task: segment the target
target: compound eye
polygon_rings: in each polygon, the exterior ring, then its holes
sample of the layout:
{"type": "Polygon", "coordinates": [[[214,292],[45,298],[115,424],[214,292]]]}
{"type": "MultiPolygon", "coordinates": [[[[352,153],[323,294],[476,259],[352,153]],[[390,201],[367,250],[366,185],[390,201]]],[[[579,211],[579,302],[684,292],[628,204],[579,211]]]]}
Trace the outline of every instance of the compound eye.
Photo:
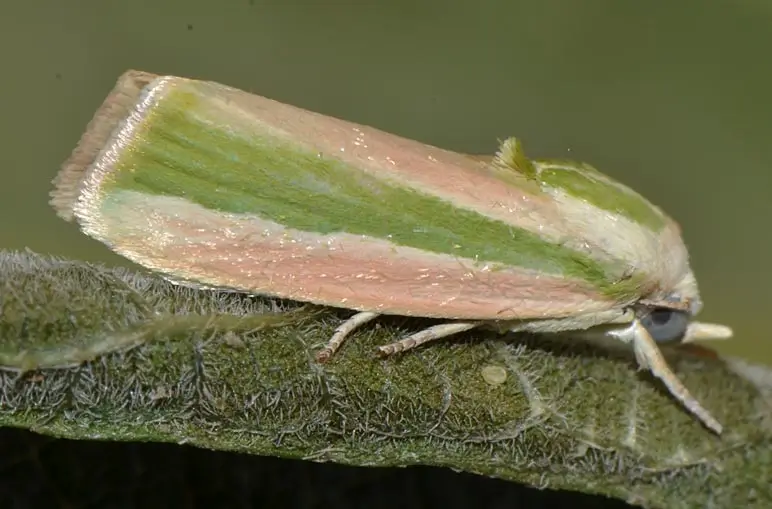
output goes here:
{"type": "Polygon", "coordinates": [[[661,308],[655,308],[647,314],[641,317],[641,323],[647,330],[654,340],[659,343],[664,343],[680,341],[684,336],[689,324],[690,319],[690,315],[683,311],[661,308]]]}

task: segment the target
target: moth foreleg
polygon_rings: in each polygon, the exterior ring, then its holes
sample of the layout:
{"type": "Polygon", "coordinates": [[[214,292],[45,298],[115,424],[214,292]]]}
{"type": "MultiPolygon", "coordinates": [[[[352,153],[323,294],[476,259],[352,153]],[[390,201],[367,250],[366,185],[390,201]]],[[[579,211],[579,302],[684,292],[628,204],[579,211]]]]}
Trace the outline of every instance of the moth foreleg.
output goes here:
{"type": "Polygon", "coordinates": [[[722,426],[691,394],[668,365],[657,345],[649,333],[639,320],[635,319],[627,332],[632,334],[631,338],[636,358],[642,368],[648,368],[652,374],[661,380],[672,395],[676,398],[692,413],[697,417],[709,428],[718,434],[722,433],[722,426]]]}

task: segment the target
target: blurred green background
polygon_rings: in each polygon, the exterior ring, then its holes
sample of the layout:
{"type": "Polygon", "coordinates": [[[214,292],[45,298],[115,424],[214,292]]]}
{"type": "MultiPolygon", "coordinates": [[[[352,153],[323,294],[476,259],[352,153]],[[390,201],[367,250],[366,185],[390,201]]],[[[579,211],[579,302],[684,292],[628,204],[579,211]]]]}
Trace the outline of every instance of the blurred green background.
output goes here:
{"type": "Polygon", "coordinates": [[[117,77],[128,68],[214,80],[316,111],[362,123],[457,151],[492,152],[498,139],[515,134],[523,139],[528,153],[536,157],[570,157],[586,161],[635,188],[671,213],[682,224],[706,305],[702,318],[734,326],[737,338],[717,346],[721,351],[772,364],[772,344],[767,331],[772,270],[766,267],[772,252],[772,65],[772,5],[761,0],[619,1],[410,0],[330,2],[283,0],[179,0],[148,2],[106,0],[42,1],[5,5],[0,20],[0,52],[4,66],[0,97],[0,179],[0,248],[22,249],[114,264],[126,262],[57,217],[47,203],[51,180],[117,77]]]}

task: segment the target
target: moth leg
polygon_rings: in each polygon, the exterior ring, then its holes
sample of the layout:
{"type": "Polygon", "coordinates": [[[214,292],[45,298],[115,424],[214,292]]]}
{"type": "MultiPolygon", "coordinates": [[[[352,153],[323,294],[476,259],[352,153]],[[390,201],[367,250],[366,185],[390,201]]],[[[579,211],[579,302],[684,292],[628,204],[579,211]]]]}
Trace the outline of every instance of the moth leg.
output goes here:
{"type": "Polygon", "coordinates": [[[632,335],[632,341],[636,358],[642,368],[647,368],[665,384],[671,394],[679,400],[693,414],[698,418],[709,428],[718,434],[722,434],[722,426],[691,394],[670,368],[652,337],[638,319],[635,319],[628,330],[632,335]]]}
{"type": "Polygon", "coordinates": [[[333,335],[326,345],[316,355],[317,362],[327,362],[341,346],[348,335],[355,329],[379,316],[377,313],[367,312],[361,312],[354,315],[337,327],[333,335]]]}
{"type": "Polygon", "coordinates": [[[479,326],[479,323],[459,322],[451,322],[433,326],[411,335],[401,340],[378,348],[379,352],[382,356],[387,356],[406,351],[428,342],[447,337],[479,326]]]}

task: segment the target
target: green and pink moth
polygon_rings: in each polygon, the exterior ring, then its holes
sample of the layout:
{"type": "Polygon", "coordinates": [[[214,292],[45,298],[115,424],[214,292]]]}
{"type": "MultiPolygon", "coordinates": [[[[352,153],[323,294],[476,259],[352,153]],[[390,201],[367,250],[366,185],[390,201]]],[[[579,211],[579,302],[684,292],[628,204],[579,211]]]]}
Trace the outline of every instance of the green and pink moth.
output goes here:
{"type": "Polygon", "coordinates": [[[611,337],[631,345],[640,366],[651,370],[681,402],[709,428],[720,434],[722,426],[689,392],[665,362],[658,345],[732,336],[728,327],[691,321],[702,305],[679,228],[671,218],[634,191],[580,162],[527,159],[517,139],[506,139],[495,156],[487,159],[456,153],[240,91],[217,83],[131,71],[124,74],[101,106],[56,180],[51,202],[63,219],[77,220],[83,231],[127,258],[178,283],[207,288],[224,288],[359,311],[341,325],[316,358],[328,360],[353,330],[381,315],[405,315],[448,320],[379,349],[387,355],[474,328],[611,337]]]}

